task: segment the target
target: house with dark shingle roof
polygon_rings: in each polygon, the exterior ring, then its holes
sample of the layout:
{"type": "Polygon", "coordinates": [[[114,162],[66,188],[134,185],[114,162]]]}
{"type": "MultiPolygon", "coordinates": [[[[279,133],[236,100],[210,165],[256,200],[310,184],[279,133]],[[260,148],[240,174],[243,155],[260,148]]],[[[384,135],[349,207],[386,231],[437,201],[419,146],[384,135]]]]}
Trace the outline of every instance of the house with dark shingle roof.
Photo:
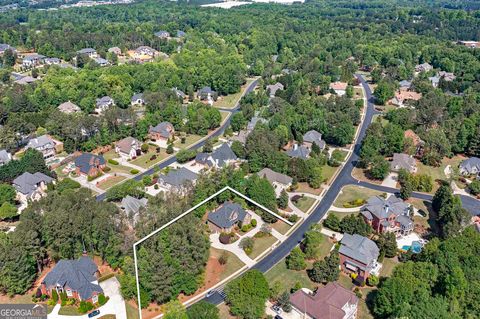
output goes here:
{"type": "Polygon", "coordinates": [[[6,51],[10,49],[11,50],[15,53],[16,51],[16,49],[8,44],[2,43],[0,43],[0,56],[4,54],[5,52],[6,51]]]}
{"type": "Polygon", "coordinates": [[[339,254],[341,267],[344,272],[349,273],[355,273],[358,275],[357,280],[360,282],[365,281],[371,274],[376,274],[380,270],[380,266],[377,261],[380,251],[377,245],[371,240],[363,236],[356,234],[352,235],[345,233],[340,243],[339,254]]]}
{"type": "Polygon", "coordinates": [[[143,93],[136,93],[138,94],[134,94],[131,99],[131,105],[134,106],[141,106],[145,104],[144,96],[143,93]]]}
{"type": "Polygon", "coordinates": [[[12,158],[11,154],[7,151],[5,149],[1,149],[3,150],[0,150],[0,166],[2,166],[10,162],[12,158]]]}
{"type": "Polygon", "coordinates": [[[211,89],[211,87],[207,86],[204,87],[197,91],[197,98],[202,101],[206,101],[208,104],[212,105],[214,101],[215,99],[216,101],[217,92],[211,89]]]}
{"type": "Polygon", "coordinates": [[[415,173],[417,170],[416,162],[413,156],[403,153],[395,153],[394,152],[392,161],[390,163],[390,167],[392,171],[394,171],[398,172],[400,169],[404,169],[411,173],[415,173]]]}
{"type": "Polygon", "coordinates": [[[326,285],[320,286],[315,293],[305,288],[298,290],[290,296],[290,301],[293,307],[293,310],[298,314],[298,318],[303,317],[306,315],[310,318],[321,319],[352,319],[356,318],[359,299],[352,291],[346,289],[336,282],[331,282],[326,285]]]}
{"type": "Polygon", "coordinates": [[[43,280],[40,288],[43,294],[51,296],[53,290],[56,290],[58,294],[65,292],[67,297],[76,299],[81,301],[85,301],[94,303],[98,302],[98,296],[104,293],[97,280],[98,272],[98,268],[91,258],[86,256],[83,256],[76,260],[60,260],[50,272],[46,276],[43,280]]]}
{"type": "Polygon", "coordinates": [[[310,130],[303,135],[303,145],[309,149],[310,151],[312,148],[313,143],[314,143],[323,151],[325,148],[326,143],[325,142],[322,138],[322,134],[315,130],[310,130]]]}
{"type": "Polygon", "coordinates": [[[286,152],[287,155],[292,158],[296,158],[307,159],[309,156],[311,151],[305,146],[303,145],[294,144],[291,149],[286,152]]]}
{"type": "Polygon", "coordinates": [[[160,174],[157,181],[161,188],[167,191],[172,191],[183,192],[188,184],[194,185],[198,177],[198,175],[186,168],[182,167],[178,169],[173,169],[169,170],[167,174],[160,174]]]}
{"type": "Polygon", "coordinates": [[[404,236],[409,234],[413,231],[414,225],[413,221],[410,218],[410,205],[406,203],[401,199],[393,195],[392,195],[386,199],[380,196],[374,196],[369,198],[366,203],[361,209],[361,213],[367,223],[378,233],[392,232],[397,236],[404,236]]]}
{"type": "Polygon", "coordinates": [[[77,50],[77,54],[86,55],[90,58],[92,58],[92,59],[97,57],[97,53],[95,49],[91,48],[85,48],[78,51],[77,50]]]}
{"type": "Polygon", "coordinates": [[[251,215],[239,204],[231,202],[226,202],[214,211],[208,212],[208,226],[212,232],[230,232],[234,230],[235,226],[241,227],[243,225],[249,224],[251,221],[251,215]]]}
{"type": "Polygon", "coordinates": [[[286,189],[291,186],[293,180],[292,178],[288,176],[274,171],[268,168],[265,168],[260,171],[256,174],[261,178],[265,178],[273,185],[275,189],[277,189],[281,190],[286,189]]]}
{"type": "Polygon", "coordinates": [[[269,93],[270,98],[276,97],[275,96],[277,91],[280,90],[284,90],[284,85],[282,83],[278,82],[272,85],[267,85],[266,89],[269,93]]]}
{"type": "Polygon", "coordinates": [[[159,38],[164,39],[168,39],[170,37],[170,33],[168,31],[162,30],[161,31],[155,32],[154,35],[159,38]]]}
{"type": "Polygon", "coordinates": [[[205,168],[221,168],[229,165],[237,161],[238,158],[226,142],[219,147],[215,149],[212,153],[198,153],[195,158],[196,164],[201,165],[205,168]]]}
{"type": "Polygon", "coordinates": [[[173,138],[175,131],[174,126],[169,122],[162,122],[157,125],[153,127],[154,126],[150,126],[148,133],[148,138],[155,141],[161,140],[166,141],[172,138],[173,138]]]}
{"type": "Polygon", "coordinates": [[[83,153],[75,159],[76,172],[78,176],[80,174],[88,176],[93,177],[97,176],[103,172],[103,170],[106,166],[106,162],[103,156],[93,154],[89,153],[83,153]]]}
{"type": "Polygon", "coordinates": [[[42,153],[44,159],[48,159],[54,157],[58,153],[63,152],[63,143],[59,141],[54,139],[48,135],[43,135],[38,137],[30,139],[25,149],[34,149],[42,153]]]}
{"type": "Polygon", "coordinates": [[[459,170],[461,174],[465,176],[479,174],[480,176],[480,158],[476,157],[471,157],[461,162],[459,166],[459,170]]]}
{"type": "Polygon", "coordinates": [[[42,55],[34,53],[34,54],[27,55],[22,61],[22,66],[27,67],[32,67],[37,66],[43,63],[43,62],[46,57],[42,55]]]}
{"type": "Polygon", "coordinates": [[[22,202],[27,202],[27,200],[37,200],[44,196],[48,184],[53,183],[54,179],[40,172],[37,172],[33,174],[29,172],[25,172],[13,180],[12,185],[17,191],[17,199],[22,202]]]}
{"type": "Polygon", "coordinates": [[[128,195],[126,197],[122,199],[120,206],[127,216],[128,217],[133,219],[133,224],[135,225],[138,220],[140,210],[146,208],[148,204],[148,199],[144,198],[139,199],[128,195]]]}
{"type": "Polygon", "coordinates": [[[185,32],[181,30],[177,30],[176,35],[177,38],[182,38],[186,36],[186,33],[185,32]]]}

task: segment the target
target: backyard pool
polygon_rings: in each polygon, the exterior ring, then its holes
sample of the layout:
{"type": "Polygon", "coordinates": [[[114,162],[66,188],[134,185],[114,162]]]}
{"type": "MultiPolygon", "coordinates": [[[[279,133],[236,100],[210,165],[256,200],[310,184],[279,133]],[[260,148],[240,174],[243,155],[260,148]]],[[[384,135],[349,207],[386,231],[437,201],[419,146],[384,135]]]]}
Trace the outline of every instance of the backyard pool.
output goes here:
{"type": "Polygon", "coordinates": [[[418,241],[413,241],[411,246],[407,245],[405,245],[401,248],[406,251],[410,250],[414,253],[420,253],[422,249],[422,244],[418,241]]]}

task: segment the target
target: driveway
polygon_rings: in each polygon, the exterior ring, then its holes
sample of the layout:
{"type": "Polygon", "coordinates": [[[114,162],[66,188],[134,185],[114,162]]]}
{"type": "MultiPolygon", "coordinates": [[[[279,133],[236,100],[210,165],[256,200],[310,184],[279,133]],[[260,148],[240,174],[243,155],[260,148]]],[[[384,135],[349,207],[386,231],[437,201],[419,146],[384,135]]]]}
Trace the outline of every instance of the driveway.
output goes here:
{"type": "Polygon", "coordinates": [[[389,187],[396,188],[397,183],[398,179],[398,174],[396,173],[390,173],[383,181],[381,185],[384,186],[389,187]]]}

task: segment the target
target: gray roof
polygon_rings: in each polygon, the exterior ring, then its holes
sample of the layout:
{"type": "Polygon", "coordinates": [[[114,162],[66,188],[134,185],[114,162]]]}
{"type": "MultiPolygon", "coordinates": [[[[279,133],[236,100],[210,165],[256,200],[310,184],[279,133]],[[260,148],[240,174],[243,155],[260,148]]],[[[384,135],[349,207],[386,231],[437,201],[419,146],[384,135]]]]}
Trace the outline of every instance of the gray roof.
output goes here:
{"type": "Polygon", "coordinates": [[[243,221],[247,215],[247,212],[243,209],[241,205],[231,202],[226,202],[215,211],[210,212],[208,215],[208,221],[212,223],[221,228],[229,228],[233,226],[239,222],[243,221]]]}
{"type": "Polygon", "coordinates": [[[397,217],[397,220],[400,224],[401,225],[405,227],[409,227],[413,225],[413,221],[407,216],[403,215],[401,215],[397,217]]]}
{"type": "Polygon", "coordinates": [[[40,172],[35,172],[37,173],[32,174],[27,171],[13,180],[13,185],[17,191],[25,195],[29,195],[35,192],[42,181],[47,184],[52,182],[54,179],[40,172]]]}
{"type": "Polygon", "coordinates": [[[32,139],[31,138],[26,147],[27,148],[34,148],[32,149],[44,148],[48,147],[49,148],[53,148],[55,147],[55,143],[52,138],[51,138],[47,135],[43,135],[32,139]]]}
{"type": "Polygon", "coordinates": [[[39,59],[40,59],[40,60],[45,58],[45,56],[38,54],[34,53],[34,54],[29,55],[24,58],[23,61],[33,61],[39,59]]]}
{"type": "Polygon", "coordinates": [[[471,157],[461,162],[459,166],[461,170],[462,170],[470,174],[474,172],[474,168],[475,170],[476,168],[477,172],[480,171],[480,158],[476,157],[471,157]]]}
{"type": "Polygon", "coordinates": [[[90,170],[92,167],[96,167],[100,165],[104,165],[107,163],[106,162],[103,156],[93,154],[89,153],[82,153],[80,156],[75,159],[75,166],[79,168],[82,173],[87,174],[88,174],[90,170]]]}
{"type": "Polygon", "coordinates": [[[153,34],[158,37],[169,37],[170,35],[171,34],[167,31],[163,30],[156,32],[153,34]]]}
{"type": "Polygon", "coordinates": [[[402,88],[410,88],[412,83],[410,83],[412,82],[407,80],[403,80],[399,82],[399,86],[402,88]]]}
{"type": "Polygon", "coordinates": [[[178,97],[183,99],[184,98],[187,96],[186,93],[185,93],[177,88],[172,88],[172,92],[173,90],[177,96],[178,97]]]}
{"type": "Polygon", "coordinates": [[[107,64],[109,63],[108,60],[105,59],[100,57],[98,57],[93,60],[98,64],[103,65],[103,64],[107,64]]]}
{"type": "Polygon", "coordinates": [[[81,111],[80,107],[70,101],[68,101],[59,105],[58,108],[61,112],[66,113],[72,113],[79,112],[81,111]]]}
{"type": "Polygon", "coordinates": [[[67,287],[79,293],[80,297],[84,300],[91,298],[94,293],[103,293],[103,289],[97,284],[93,283],[97,280],[94,274],[99,270],[90,257],[83,256],[76,260],[60,260],[55,266],[47,275],[43,281],[48,289],[58,285],[62,287],[67,287]]]}
{"type": "Polygon", "coordinates": [[[131,99],[131,102],[136,102],[138,100],[142,100],[143,102],[144,98],[143,93],[136,93],[138,94],[134,94],[131,99]]]}
{"type": "Polygon", "coordinates": [[[187,181],[193,182],[197,179],[198,175],[195,173],[191,171],[186,168],[182,167],[182,168],[171,170],[166,174],[162,174],[159,176],[159,180],[161,180],[167,184],[171,185],[178,188],[185,184],[187,181]]]}
{"type": "Polygon", "coordinates": [[[162,137],[167,138],[169,138],[171,133],[170,132],[169,127],[173,127],[173,125],[169,122],[162,122],[160,123],[154,127],[150,127],[149,132],[159,133],[162,137]]]}
{"type": "Polygon", "coordinates": [[[11,159],[11,154],[4,149],[0,150],[0,164],[3,165],[8,163],[11,159]]]}
{"type": "Polygon", "coordinates": [[[295,145],[293,148],[286,152],[289,157],[296,158],[300,158],[305,159],[309,157],[310,151],[303,145],[295,145]]]}
{"type": "Polygon", "coordinates": [[[248,122],[247,127],[247,131],[251,131],[255,129],[256,126],[259,122],[263,124],[268,122],[267,121],[267,120],[263,118],[256,116],[255,116],[248,122]]]}
{"type": "Polygon", "coordinates": [[[214,150],[211,154],[207,153],[198,153],[195,159],[199,163],[211,166],[223,167],[229,161],[233,161],[238,159],[238,158],[227,143],[224,143],[218,148],[214,150]]]}
{"type": "Polygon", "coordinates": [[[96,52],[96,50],[92,48],[86,48],[82,49],[76,52],[79,54],[88,54],[96,52]]]}
{"type": "Polygon", "coordinates": [[[270,183],[276,182],[282,184],[287,185],[291,184],[293,179],[290,177],[286,175],[279,173],[276,172],[268,168],[264,168],[256,174],[262,178],[266,178],[270,183]]]}
{"type": "Polygon", "coordinates": [[[108,96],[103,96],[102,98],[96,99],[96,106],[99,107],[103,107],[111,105],[114,102],[112,98],[108,96]]]}
{"type": "Polygon", "coordinates": [[[392,163],[391,161],[390,166],[392,170],[405,169],[410,172],[416,168],[416,163],[415,159],[411,156],[407,154],[403,153],[394,153],[392,163]]]}
{"type": "Polygon", "coordinates": [[[362,213],[365,217],[369,218],[369,216],[375,216],[379,219],[385,219],[392,214],[397,216],[404,215],[408,216],[410,211],[409,205],[399,198],[392,195],[386,199],[380,196],[374,196],[369,198],[366,203],[362,209],[362,213]]]}
{"type": "Polygon", "coordinates": [[[121,203],[121,207],[124,209],[127,214],[135,214],[139,213],[139,212],[142,207],[146,207],[148,203],[148,199],[144,198],[138,199],[129,195],[126,196],[126,197],[122,199],[121,203]]]}
{"type": "Polygon", "coordinates": [[[212,90],[211,87],[207,86],[204,87],[199,90],[199,94],[212,94],[216,92],[212,90]]]}
{"type": "Polygon", "coordinates": [[[52,57],[54,58],[45,58],[45,62],[48,63],[54,64],[59,63],[60,63],[60,59],[58,58],[52,57]]]}
{"type": "Polygon", "coordinates": [[[310,130],[303,135],[303,141],[306,142],[314,144],[312,143],[314,143],[318,146],[323,150],[325,147],[325,142],[326,141],[322,140],[322,134],[315,130],[310,130]]]}
{"type": "Polygon", "coordinates": [[[284,87],[282,83],[278,82],[272,85],[268,85],[266,88],[270,93],[271,96],[275,96],[277,91],[280,90],[284,90],[284,87]]]}
{"type": "Polygon", "coordinates": [[[14,83],[20,84],[23,85],[29,84],[38,81],[38,79],[30,76],[22,76],[14,81],[14,83]]]}
{"type": "Polygon", "coordinates": [[[11,51],[16,51],[16,49],[8,44],[2,43],[0,43],[0,52],[3,52],[9,49],[13,50],[11,51]]]}
{"type": "Polygon", "coordinates": [[[177,31],[176,35],[178,38],[185,37],[186,35],[186,33],[184,31],[178,30],[177,31]]]}
{"type": "Polygon", "coordinates": [[[345,233],[341,241],[341,245],[339,251],[339,253],[345,256],[349,257],[362,263],[368,266],[371,266],[372,262],[378,258],[379,254],[379,249],[377,245],[371,240],[363,236],[356,234],[352,235],[345,233]]]}

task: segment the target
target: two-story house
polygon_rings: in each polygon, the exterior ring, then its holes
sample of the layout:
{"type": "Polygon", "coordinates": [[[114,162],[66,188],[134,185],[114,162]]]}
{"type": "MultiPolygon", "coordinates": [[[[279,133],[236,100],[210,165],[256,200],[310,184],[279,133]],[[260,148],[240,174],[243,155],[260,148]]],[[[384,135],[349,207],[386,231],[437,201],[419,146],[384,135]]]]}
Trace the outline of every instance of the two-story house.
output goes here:
{"type": "Polygon", "coordinates": [[[28,172],[27,171],[13,180],[12,185],[17,191],[17,198],[20,202],[25,203],[29,200],[37,200],[45,196],[45,192],[47,189],[47,185],[55,181],[54,179],[40,172],[37,172],[33,174],[28,172]]]}
{"type": "Polygon", "coordinates": [[[34,149],[42,153],[45,160],[53,158],[58,153],[63,152],[63,143],[59,141],[54,139],[48,135],[43,135],[38,137],[30,139],[25,149],[34,149]]]}
{"type": "Polygon", "coordinates": [[[311,150],[314,143],[319,147],[322,152],[325,148],[326,144],[324,140],[322,138],[322,134],[315,130],[310,130],[303,135],[303,145],[309,149],[310,150],[311,150]]]}
{"type": "Polygon", "coordinates": [[[96,106],[94,110],[95,113],[98,114],[102,114],[112,106],[116,104],[115,103],[113,99],[111,97],[107,96],[103,96],[102,98],[96,99],[96,106]]]}
{"type": "Polygon", "coordinates": [[[174,191],[181,193],[183,193],[188,185],[194,185],[198,176],[197,174],[187,169],[187,168],[182,167],[178,169],[172,169],[167,172],[169,173],[160,174],[157,181],[161,189],[169,192],[174,191]]]}
{"type": "Polygon", "coordinates": [[[229,232],[233,231],[236,226],[241,227],[251,222],[251,214],[244,210],[243,207],[239,204],[231,202],[226,202],[215,210],[208,213],[208,225],[210,230],[217,233],[224,232],[229,232]]]}
{"type": "Polygon", "coordinates": [[[222,168],[238,161],[238,158],[227,143],[223,143],[219,148],[214,149],[212,153],[198,153],[195,158],[196,165],[199,165],[206,169],[211,168],[222,168]]]}
{"type": "Polygon", "coordinates": [[[77,175],[84,175],[88,176],[93,177],[97,176],[103,172],[103,170],[106,166],[106,162],[103,156],[93,154],[89,153],[83,153],[75,159],[75,163],[76,171],[77,175]]]}
{"type": "Polygon", "coordinates": [[[141,142],[138,140],[132,137],[127,137],[115,143],[115,151],[118,155],[127,160],[131,160],[136,158],[137,156],[141,155],[141,142]]]}
{"type": "Polygon", "coordinates": [[[380,251],[377,245],[371,240],[363,236],[356,234],[352,235],[345,233],[340,243],[339,253],[341,269],[347,273],[353,273],[357,274],[357,282],[364,282],[371,274],[378,275],[378,274],[382,265],[377,262],[380,251]]]}
{"type": "Polygon", "coordinates": [[[175,131],[174,126],[169,122],[162,122],[158,124],[158,125],[150,127],[148,133],[148,138],[155,141],[168,141],[168,140],[173,138],[175,131]]]}

